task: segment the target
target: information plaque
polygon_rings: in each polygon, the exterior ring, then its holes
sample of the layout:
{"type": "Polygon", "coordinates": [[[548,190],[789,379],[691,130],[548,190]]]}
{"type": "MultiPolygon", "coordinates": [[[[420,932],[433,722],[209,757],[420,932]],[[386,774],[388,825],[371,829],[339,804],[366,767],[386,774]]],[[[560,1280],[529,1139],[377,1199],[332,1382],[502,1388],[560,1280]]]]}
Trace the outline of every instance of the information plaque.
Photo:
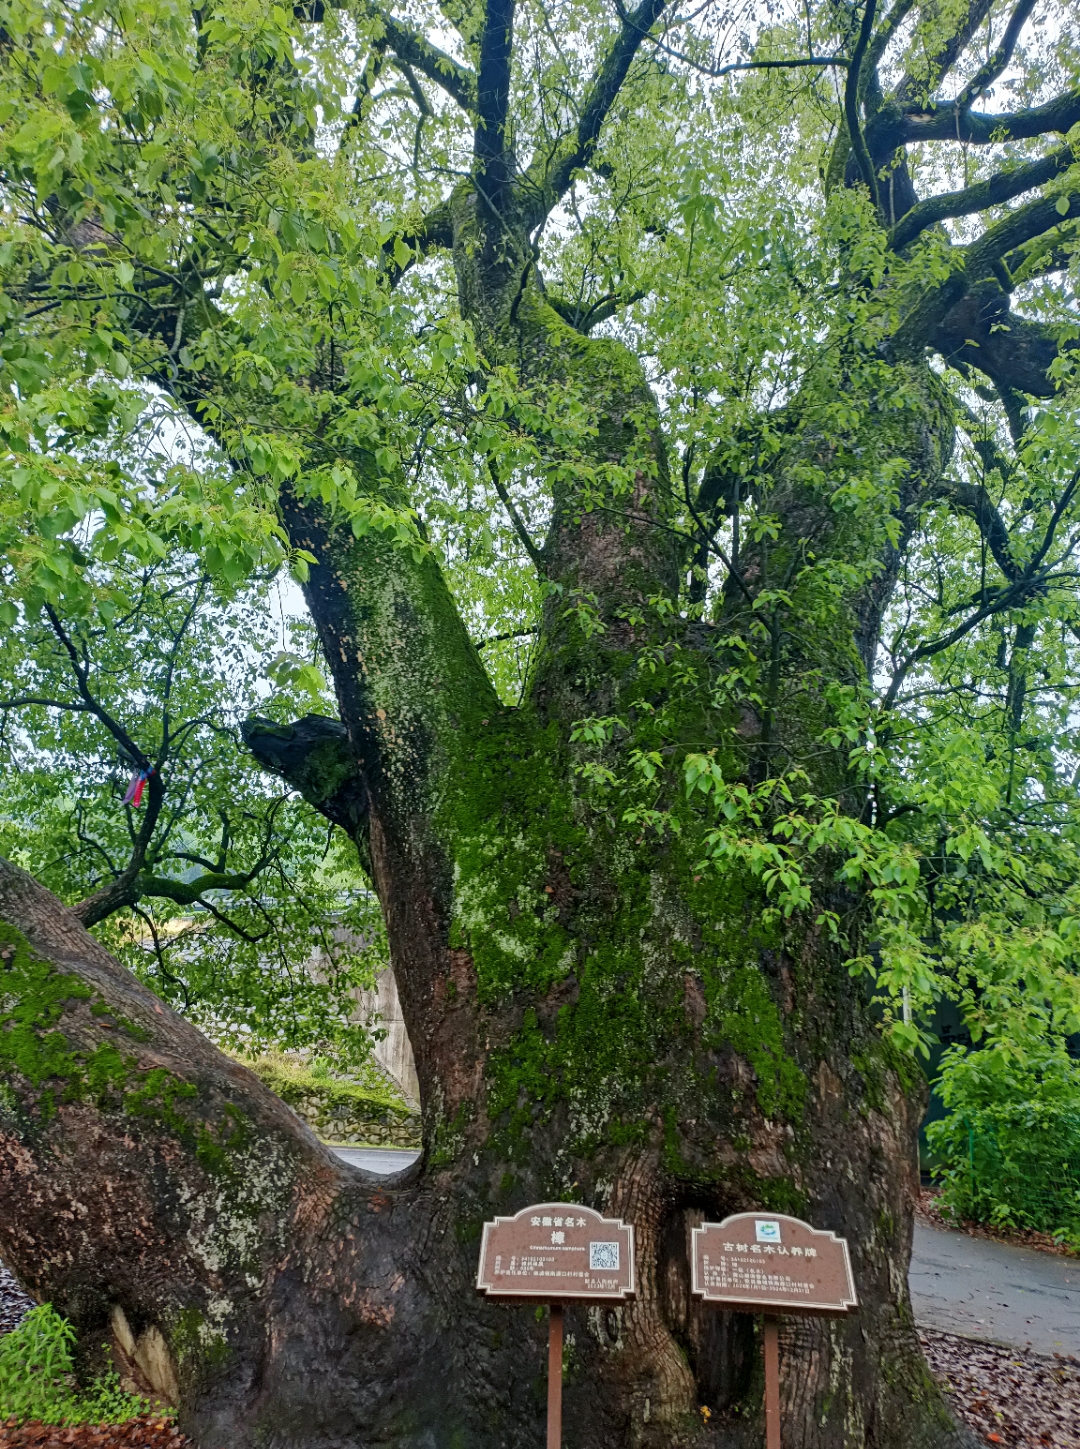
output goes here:
{"type": "Polygon", "coordinates": [[[619,1302],[633,1297],[635,1289],[634,1241],[633,1227],[617,1219],[607,1219],[587,1207],[565,1203],[549,1203],[525,1208],[512,1217],[500,1217],[484,1225],[476,1287],[487,1295],[508,1298],[541,1298],[549,1302],[573,1299],[619,1302]]]}
{"type": "Polygon", "coordinates": [[[692,1233],[692,1293],[720,1306],[747,1311],[845,1315],[858,1307],[846,1241],[827,1231],[817,1230],[799,1219],[782,1214],[746,1213],[729,1217],[719,1224],[704,1223],[692,1233]]]}

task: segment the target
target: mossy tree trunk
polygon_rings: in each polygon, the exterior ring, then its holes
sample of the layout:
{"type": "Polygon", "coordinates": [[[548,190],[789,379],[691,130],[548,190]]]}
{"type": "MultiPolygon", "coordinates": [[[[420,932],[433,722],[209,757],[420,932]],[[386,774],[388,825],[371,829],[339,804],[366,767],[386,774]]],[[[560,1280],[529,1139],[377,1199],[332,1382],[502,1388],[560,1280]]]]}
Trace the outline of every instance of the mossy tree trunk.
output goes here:
{"type": "MultiPolygon", "coordinates": [[[[651,747],[650,721],[663,712],[669,743],[724,750],[724,780],[758,787],[787,759],[807,759],[811,787],[858,816],[861,792],[841,753],[805,747],[825,734],[837,689],[866,683],[905,543],[950,451],[950,421],[923,355],[987,333],[988,377],[1047,393],[1051,340],[1019,327],[1021,373],[1008,373],[1007,296],[982,305],[1003,251],[1057,226],[1064,211],[1031,212],[1023,237],[990,230],[945,281],[932,281],[873,359],[878,379],[851,436],[813,430],[815,398],[847,387],[844,358],[797,399],[766,480],[777,525],[732,557],[716,624],[679,618],[677,588],[689,565],[668,525],[674,504],[657,409],[637,360],[621,345],[575,332],[544,289],[530,240],[592,153],[636,51],[665,6],[646,0],[624,19],[582,99],[575,132],[522,171],[511,153],[507,113],[513,6],[487,0],[475,73],[462,78],[403,31],[386,38],[437,84],[454,82],[476,123],[475,168],[411,240],[453,253],[461,304],[488,368],[512,370],[520,398],[573,400],[589,425],[554,467],[552,526],[534,557],[548,587],[530,686],[517,709],[499,702],[432,555],[352,532],[300,490],[281,496],[291,541],[316,557],[305,592],[335,683],[341,721],[249,728],[250,747],[355,838],[381,899],[422,1095],[424,1160],[403,1177],[379,1182],[336,1161],[268,1091],[130,979],[58,902],[17,869],[0,863],[0,1252],[34,1291],[72,1315],[88,1339],[123,1320],[137,1360],[179,1391],[182,1425],[204,1449],[257,1445],[529,1446],[541,1440],[546,1327],[531,1311],[481,1301],[472,1289],[482,1221],[540,1199],[575,1198],[636,1224],[639,1297],[623,1309],[568,1312],[567,1445],[594,1448],[762,1442],[761,1378],[753,1318],[702,1309],[689,1298],[688,1237],[694,1223],[750,1208],[786,1209],[849,1239],[861,1309],[850,1320],[788,1320],[781,1333],[785,1449],[916,1449],[962,1443],[920,1355],[906,1288],[923,1089],[917,1072],[890,1050],[846,965],[860,909],[824,868],[810,902],[786,924],[771,914],[758,877],[698,870],[699,844],[606,803],[602,772],[651,747]],[[853,455],[887,469],[895,484],[864,507],[838,508],[830,490],[853,455]],[[758,674],[734,707],[717,688],[742,640],[751,644],[758,674]],[[598,761],[574,731],[588,719],[612,721],[598,761]],[[830,912],[856,923],[842,948],[818,921],[830,912]]],[[[960,117],[908,103],[900,120],[880,109],[875,157],[960,117]]],[[[739,500],[718,468],[697,500],[714,521],[739,500]]],[[[197,415],[203,380],[184,378],[182,353],[167,382],[197,415]]],[[[954,497],[991,540],[1001,523],[981,498],[954,497]]],[[[1066,107],[1042,131],[1076,119],[1066,107]]]]}
{"type": "MultiPolygon", "coordinates": [[[[922,1096],[912,1071],[890,1053],[815,911],[851,907],[827,884],[796,930],[765,923],[763,891],[752,877],[720,884],[695,870],[694,843],[620,820],[590,788],[573,728],[583,717],[620,717],[630,731],[676,693],[686,740],[708,739],[719,718],[710,685],[726,661],[709,627],[670,620],[682,559],[665,525],[671,490],[656,409],[636,360],[618,344],[577,335],[547,303],[519,227],[490,263],[484,220],[467,194],[458,198],[454,237],[462,297],[491,363],[513,356],[522,388],[572,390],[592,409],[593,441],[560,487],[540,563],[550,586],[530,692],[516,710],[497,700],[434,560],[369,535],[359,541],[309,499],[285,497],[282,510],[294,544],[317,557],[305,593],[335,680],[343,727],[250,728],[250,746],[356,837],[381,899],[423,1099],[424,1162],[401,1179],[377,1183],[336,1162],[261,1086],[128,979],[59,904],[10,866],[0,878],[9,978],[23,1016],[5,1037],[0,1250],[39,1295],[50,1297],[88,1333],[101,1332],[118,1304],[134,1336],[160,1332],[179,1388],[183,1425],[207,1449],[236,1444],[526,1445],[538,1442],[543,1408],[544,1325],[530,1311],[480,1301],[472,1288],[482,1221],[539,1199],[580,1199],[636,1224],[640,1293],[632,1306],[568,1314],[567,1443],[594,1446],[752,1443],[761,1438],[761,1382],[753,1318],[702,1309],[689,1298],[688,1239],[693,1224],[747,1208],[787,1209],[849,1238],[861,1307],[851,1321],[789,1320],[782,1332],[786,1447],[960,1443],[918,1350],[906,1285],[922,1096]]],[[[831,628],[815,640],[777,637],[761,708],[740,722],[747,780],[825,720],[818,682],[856,676],[881,599],[839,600],[831,628]]],[[[745,551],[723,632],[755,629],[754,596],[809,547],[835,549],[835,515],[804,482],[805,441],[774,469],[788,519],[767,558],[745,551]]],[[[910,507],[936,461],[931,403],[914,415],[919,444],[874,430],[909,459],[896,507],[910,507]]],[[[844,789],[842,758],[820,764],[821,788],[844,789]]]]}

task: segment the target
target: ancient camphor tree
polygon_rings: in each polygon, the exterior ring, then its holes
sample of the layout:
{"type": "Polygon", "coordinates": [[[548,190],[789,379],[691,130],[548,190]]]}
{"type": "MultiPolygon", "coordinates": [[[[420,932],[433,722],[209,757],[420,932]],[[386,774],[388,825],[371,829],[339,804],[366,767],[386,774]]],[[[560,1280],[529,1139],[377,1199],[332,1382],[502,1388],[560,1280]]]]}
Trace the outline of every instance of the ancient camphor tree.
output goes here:
{"type": "Polygon", "coordinates": [[[471,1289],[481,1221],[539,1198],[572,1197],[636,1223],[641,1294],[620,1312],[569,1313],[568,1424],[572,1444],[755,1443],[762,1431],[752,1319],[699,1311],[688,1298],[687,1234],[694,1222],[761,1205],[793,1211],[850,1239],[861,1310],[850,1322],[799,1321],[784,1328],[784,1437],[790,1447],[961,1443],[920,1356],[905,1288],[922,1089],[910,1015],[950,981],[977,1019],[992,998],[1057,1027],[1075,1020],[1068,713],[1077,478],[1068,287],[1080,198],[1067,132],[1080,120],[1074,17],[1033,2],[822,6],[766,31],[755,17],[570,3],[277,9],[228,1],[214,7],[12,4],[4,11],[5,393],[7,585],[23,607],[94,607],[94,552],[189,550],[225,580],[286,555],[303,586],[335,686],[341,721],[248,722],[250,750],[354,838],[381,900],[422,1090],[426,1153],[415,1171],[380,1184],[338,1164],[267,1093],[128,977],[40,885],[0,866],[4,1000],[0,1253],[90,1334],[107,1324],[178,1402],[198,1443],[527,1445],[539,1437],[543,1328],[530,1314],[479,1302],[471,1289]],[[87,462],[83,437],[117,428],[123,380],[161,389],[204,428],[230,469],[220,476],[164,467],[154,487],[87,462]],[[721,40],[739,24],[756,38],[743,78],[721,40]],[[983,108],[996,83],[1013,98],[1000,112],[983,108]],[[507,651],[534,640],[521,675],[507,651]]]}

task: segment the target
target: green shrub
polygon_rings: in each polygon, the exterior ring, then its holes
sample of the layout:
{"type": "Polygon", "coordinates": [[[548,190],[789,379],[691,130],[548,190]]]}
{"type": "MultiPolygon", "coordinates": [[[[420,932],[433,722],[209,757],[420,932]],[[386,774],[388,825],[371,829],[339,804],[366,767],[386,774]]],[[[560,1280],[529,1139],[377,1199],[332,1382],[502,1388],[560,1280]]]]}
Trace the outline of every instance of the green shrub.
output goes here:
{"type": "Polygon", "coordinates": [[[936,1090],[949,1115],[927,1127],[927,1138],[941,1177],[943,1204],[953,1216],[995,1226],[1036,1229],[1080,1246],[1080,1064],[1070,1059],[1063,1045],[1049,1046],[1036,1057],[1021,1057],[1006,1044],[993,1044],[977,1050],[951,1048],[944,1056],[936,1090]]]}
{"type": "Polygon", "coordinates": [[[0,1422],[9,1419],[36,1420],[55,1425],[86,1423],[118,1424],[151,1410],[151,1404],[122,1390],[115,1372],[110,1370],[96,1378],[87,1389],[80,1388],[73,1372],[72,1348],[75,1338],[73,1327],[47,1304],[32,1309],[17,1328],[0,1338],[0,1422]]]}

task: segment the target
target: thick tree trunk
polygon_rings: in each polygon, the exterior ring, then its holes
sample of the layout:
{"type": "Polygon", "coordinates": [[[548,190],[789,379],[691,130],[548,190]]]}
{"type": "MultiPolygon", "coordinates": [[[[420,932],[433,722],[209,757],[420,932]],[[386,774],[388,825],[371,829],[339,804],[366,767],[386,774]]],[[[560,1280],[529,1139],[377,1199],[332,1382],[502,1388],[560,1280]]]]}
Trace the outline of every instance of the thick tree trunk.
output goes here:
{"type": "MultiPolygon", "coordinates": [[[[696,841],[626,823],[590,792],[571,733],[582,716],[619,715],[635,730],[669,697],[687,699],[678,738],[704,743],[723,725],[729,777],[759,778],[825,722],[812,680],[856,677],[861,631],[873,637],[890,581],[875,574],[838,605],[817,651],[790,627],[776,632],[762,708],[730,725],[710,683],[726,667],[707,630],[670,620],[680,561],[671,543],[667,468],[654,406],[635,361],[615,343],[579,338],[548,306],[538,282],[500,257],[500,289],[473,268],[472,212],[458,215],[460,289],[491,361],[512,358],[525,388],[569,387],[594,410],[594,439],[560,480],[543,563],[553,581],[532,685],[520,710],[499,704],[432,556],[351,532],[309,497],[287,496],[282,511],[294,543],[317,556],[305,591],[337,688],[343,731],[303,721],[293,737],[250,736],[257,753],[356,838],[381,898],[421,1089],[425,1148],[422,1166],[398,1180],[376,1181],[335,1161],[274,1097],[130,979],[55,900],[12,866],[0,866],[3,937],[0,1251],[30,1287],[98,1335],[117,1306],[165,1388],[175,1379],[183,1424],[204,1449],[256,1445],[532,1446],[541,1441],[545,1325],[529,1310],[480,1301],[473,1287],[482,1221],[534,1201],[569,1197],[631,1220],[637,1229],[639,1298],[620,1310],[569,1310],[566,1445],[592,1448],[762,1442],[761,1376],[754,1319],[703,1308],[689,1298],[688,1236],[696,1222],[759,1207],[788,1210],[849,1238],[861,1308],[852,1320],[787,1322],[782,1337],[785,1449],[917,1449],[961,1443],[919,1352],[906,1289],[922,1079],[884,1043],[837,947],[812,923],[819,909],[853,909],[826,881],[798,928],[768,924],[757,880],[699,872],[696,841]]],[[[758,628],[749,600],[808,551],[865,549],[895,536],[878,516],[853,523],[804,478],[805,449],[828,464],[833,440],[809,444],[775,468],[786,524],[770,553],[744,557],[740,603],[731,596],[724,633],[758,628]]],[[[894,437],[878,416],[869,428],[910,463],[891,507],[914,508],[927,449],[920,436],[894,437]]],[[[842,761],[822,763],[821,789],[844,794],[842,761]]]]}
{"type": "MultiPolygon", "coordinates": [[[[194,1029],[134,982],[52,896],[12,866],[0,867],[5,1017],[0,1152],[0,1251],[35,1295],[52,1300],[91,1339],[124,1316],[159,1389],[178,1384],[182,1425],[204,1449],[251,1444],[533,1445],[541,1439],[545,1327],[530,1310],[479,1301],[472,1287],[480,1222],[488,1214],[559,1193],[629,1217],[638,1226],[641,1296],[625,1309],[568,1312],[567,1445],[751,1444],[761,1439],[761,1389],[753,1319],[701,1308],[688,1297],[688,1231],[697,1221],[765,1203],[792,1208],[849,1236],[862,1310],[851,1322],[788,1322],[782,1335],[785,1446],[959,1444],[917,1352],[903,1271],[910,1242],[914,1138],[919,1110],[885,1066],[858,999],[831,1000],[814,962],[765,957],[767,990],[719,1005],[739,1013],[743,1053],[708,1035],[710,978],[689,958],[678,966],[679,1000],[644,1034],[636,1075],[679,1075],[690,1092],[679,1121],[645,1109],[637,1140],[581,1149],[590,1132],[567,1097],[540,1111],[542,1062],[522,1063],[514,1103],[524,1109],[516,1128],[494,1133],[483,1109],[491,1090],[475,1092],[473,1117],[433,1123],[422,1169],[380,1181],[339,1163],[251,1074],[219,1055],[194,1029]],[[799,1114],[766,1091],[768,1038],[795,1017],[809,1046],[798,1055],[805,1095],[799,1114]]],[[[519,1011],[475,1009],[475,973],[464,950],[448,952],[443,1031],[424,1041],[426,1068],[460,1074],[479,1021],[491,1046],[519,1011]]],[[[568,1006],[591,1018],[590,1046],[624,1076],[629,1064],[610,1057],[619,1012],[563,982],[536,1021],[536,1042],[568,1006]]]]}

